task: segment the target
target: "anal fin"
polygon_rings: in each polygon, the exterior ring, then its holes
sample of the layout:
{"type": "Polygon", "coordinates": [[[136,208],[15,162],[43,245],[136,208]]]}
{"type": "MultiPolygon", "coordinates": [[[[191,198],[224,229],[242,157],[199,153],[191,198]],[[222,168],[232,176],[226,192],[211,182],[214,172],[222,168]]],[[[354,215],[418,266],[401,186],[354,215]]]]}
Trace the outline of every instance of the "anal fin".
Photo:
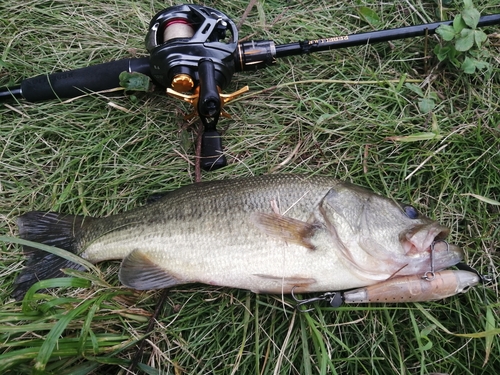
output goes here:
{"type": "Polygon", "coordinates": [[[165,270],[152,261],[143,251],[136,249],[129,254],[122,262],[119,273],[119,279],[122,284],[128,287],[138,290],[161,289],[171,287],[182,283],[178,279],[171,275],[165,270]]]}

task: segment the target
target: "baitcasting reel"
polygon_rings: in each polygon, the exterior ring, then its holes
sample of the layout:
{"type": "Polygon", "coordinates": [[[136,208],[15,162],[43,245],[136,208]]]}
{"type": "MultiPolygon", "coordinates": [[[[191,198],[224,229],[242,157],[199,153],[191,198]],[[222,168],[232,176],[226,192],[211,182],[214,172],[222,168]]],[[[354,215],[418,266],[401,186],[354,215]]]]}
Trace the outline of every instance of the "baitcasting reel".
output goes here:
{"type": "Polygon", "coordinates": [[[194,5],[181,5],[168,8],[155,15],[150,24],[146,40],[146,47],[150,54],[150,72],[153,79],[166,88],[169,95],[193,104],[195,114],[199,116],[204,126],[204,132],[202,138],[202,163],[205,168],[218,168],[227,164],[222,151],[221,139],[216,127],[220,115],[225,114],[222,110],[223,104],[249,89],[246,87],[232,94],[220,94],[230,82],[235,71],[234,57],[238,46],[238,32],[235,23],[223,13],[211,8],[194,5]]]}

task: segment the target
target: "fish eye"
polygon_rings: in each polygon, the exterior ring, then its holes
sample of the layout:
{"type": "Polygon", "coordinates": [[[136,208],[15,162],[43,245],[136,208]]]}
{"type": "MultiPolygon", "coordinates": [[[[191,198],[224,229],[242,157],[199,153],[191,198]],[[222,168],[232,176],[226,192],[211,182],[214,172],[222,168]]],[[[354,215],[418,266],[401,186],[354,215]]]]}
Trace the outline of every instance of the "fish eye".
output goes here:
{"type": "Polygon", "coordinates": [[[411,219],[417,219],[419,215],[418,211],[414,207],[410,205],[407,205],[403,207],[403,209],[406,215],[411,219]]]}

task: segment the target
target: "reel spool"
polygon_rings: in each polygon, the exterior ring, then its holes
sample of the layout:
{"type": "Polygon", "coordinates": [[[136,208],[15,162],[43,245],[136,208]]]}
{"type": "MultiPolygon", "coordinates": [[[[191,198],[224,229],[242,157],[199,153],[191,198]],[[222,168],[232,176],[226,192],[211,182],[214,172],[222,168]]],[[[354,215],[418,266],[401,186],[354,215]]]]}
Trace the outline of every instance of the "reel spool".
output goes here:
{"type": "MultiPolygon", "coordinates": [[[[194,35],[194,30],[190,23],[186,20],[179,18],[168,21],[165,26],[163,33],[163,39],[164,43],[168,43],[171,40],[180,38],[185,39],[191,39],[194,35]]],[[[172,78],[171,88],[177,92],[184,93],[192,90],[194,86],[194,82],[191,76],[182,72],[181,74],[178,74],[172,78]]]]}
{"type": "Polygon", "coordinates": [[[172,19],[174,20],[168,21],[163,32],[163,39],[165,43],[172,39],[181,38],[189,38],[193,37],[194,33],[194,29],[189,23],[189,22],[183,19],[172,19]]]}

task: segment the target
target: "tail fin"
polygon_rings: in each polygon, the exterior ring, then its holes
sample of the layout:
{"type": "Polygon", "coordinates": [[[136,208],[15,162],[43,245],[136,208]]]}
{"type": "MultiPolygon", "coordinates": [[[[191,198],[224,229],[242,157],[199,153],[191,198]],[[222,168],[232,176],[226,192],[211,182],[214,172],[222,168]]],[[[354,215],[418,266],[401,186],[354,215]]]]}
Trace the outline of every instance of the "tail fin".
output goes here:
{"type": "MultiPolygon", "coordinates": [[[[69,251],[73,253],[77,253],[77,247],[75,235],[80,231],[84,220],[84,216],[77,216],[60,214],[52,212],[29,212],[19,217],[17,221],[20,238],[52,246],[69,251]]],[[[28,246],[23,246],[23,251],[28,258],[25,267],[14,282],[15,288],[12,295],[16,300],[21,300],[29,288],[38,281],[58,277],[65,276],[60,269],[67,268],[82,270],[82,266],[59,257],[53,254],[28,246]]],[[[91,218],[85,218],[86,221],[91,218]]]]}

